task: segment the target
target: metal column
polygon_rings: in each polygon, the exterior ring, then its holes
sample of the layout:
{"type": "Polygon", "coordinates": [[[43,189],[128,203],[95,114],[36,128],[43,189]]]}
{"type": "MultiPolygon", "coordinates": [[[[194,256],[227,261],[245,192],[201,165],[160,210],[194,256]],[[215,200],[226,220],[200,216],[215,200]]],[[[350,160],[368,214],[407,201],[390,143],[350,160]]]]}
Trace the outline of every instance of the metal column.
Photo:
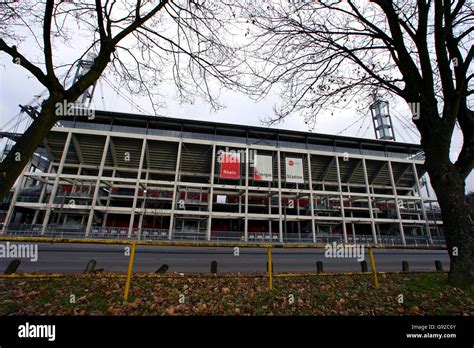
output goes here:
{"type": "MultiPolygon", "coordinates": [[[[177,182],[178,184],[180,165],[181,160],[182,144],[182,140],[180,140],[178,144],[178,150],[176,163],[175,170],[175,175],[173,188],[172,201],[170,220],[170,222],[168,234],[168,239],[171,240],[173,235],[174,220],[174,216],[176,203],[177,182]]],[[[208,199],[212,199],[210,198],[208,197],[208,199]]]]}
{"type": "MultiPolygon", "coordinates": [[[[419,185],[419,180],[417,171],[415,163],[412,163],[413,172],[415,183],[416,189],[420,200],[423,218],[424,218],[426,225],[427,236],[428,236],[430,244],[432,245],[433,243],[430,227],[429,222],[424,204],[424,201],[422,197],[421,189],[419,185]]],[[[436,224],[436,221],[433,222],[436,224]]]]}
{"type": "Polygon", "coordinates": [[[132,208],[131,213],[129,226],[128,233],[128,238],[131,238],[132,236],[136,208],[138,197],[138,193],[140,185],[144,159],[145,155],[145,152],[147,144],[146,138],[144,138],[142,143],[141,152],[138,171],[137,176],[137,180],[135,188],[132,208]]]}
{"type": "Polygon", "coordinates": [[[100,165],[99,171],[97,177],[95,188],[92,201],[86,229],[85,234],[86,237],[88,237],[90,233],[90,230],[92,225],[95,207],[96,207],[96,203],[100,188],[101,177],[102,177],[106,158],[107,156],[110,140],[110,135],[107,135],[105,142],[101,160],[100,165]]]}
{"type": "Polygon", "coordinates": [[[281,154],[280,150],[277,150],[277,155],[278,175],[278,197],[279,207],[278,205],[279,213],[279,234],[280,242],[283,243],[283,232],[282,211],[282,203],[281,182],[281,154]]]}
{"type": "Polygon", "coordinates": [[[245,150],[245,199],[245,203],[244,207],[245,211],[244,232],[244,240],[248,242],[248,189],[249,185],[248,181],[249,173],[249,150],[248,146],[245,150]]]}
{"type": "Polygon", "coordinates": [[[10,222],[11,218],[13,214],[17,199],[17,198],[22,187],[25,183],[25,177],[24,175],[27,170],[27,168],[29,168],[31,164],[31,160],[29,160],[23,169],[17,181],[17,184],[5,218],[4,223],[3,229],[2,229],[0,234],[5,234],[5,233],[10,222]]]}
{"type": "Polygon", "coordinates": [[[216,153],[216,146],[215,144],[213,145],[211,163],[210,183],[210,187],[208,199],[208,214],[209,212],[208,220],[206,228],[206,232],[207,236],[206,237],[208,241],[211,239],[212,216],[213,208],[213,197],[214,175],[215,171],[216,153]]]}
{"type": "Polygon", "coordinates": [[[308,175],[310,191],[310,199],[311,219],[311,224],[313,239],[313,243],[316,243],[315,221],[314,218],[314,199],[313,192],[312,179],[310,153],[307,153],[307,159],[308,175]]]}
{"type": "Polygon", "coordinates": [[[48,224],[51,213],[51,209],[56,195],[60,179],[67,155],[71,141],[72,137],[72,132],[68,132],[66,140],[60,162],[51,193],[47,208],[43,222],[41,233],[43,235],[45,231],[48,224]]]}
{"type": "Polygon", "coordinates": [[[336,163],[337,178],[338,182],[338,187],[340,199],[340,205],[342,221],[343,234],[344,238],[344,243],[348,243],[346,225],[345,215],[344,206],[343,194],[341,181],[340,170],[339,162],[339,158],[336,154],[335,158],[336,158],[335,164],[336,163]]]}
{"type": "MultiPolygon", "coordinates": [[[[111,186],[107,196],[106,211],[105,210],[102,226],[103,228],[107,227],[106,224],[107,224],[108,216],[108,210],[110,203],[111,197],[110,197],[112,189],[113,189],[111,186]]],[[[116,168],[114,167],[112,171],[112,178],[115,178],[116,176],[116,168]]],[[[112,185],[113,187],[113,184],[112,185]]]]}
{"type": "Polygon", "coordinates": [[[371,198],[370,187],[367,173],[366,162],[364,157],[362,160],[364,179],[366,187],[367,201],[368,199],[369,214],[371,221],[371,225],[372,233],[374,241],[374,244],[378,244],[377,236],[376,231],[374,217],[372,205],[372,200],[371,198]]]}
{"type": "Polygon", "coordinates": [[[396,184],[394,179],[392,167],[391,162],[392,161],[388,160],[388,168],[390,180],[392,188],[392,190],[395,200],[395,207],[399,225],[399,229],[402,240],[403,245],[406,245],[406,243],[403,224],[402,221],[400,210],[400,208],[398,204],[398,196],[396,188],[396,184]]]}
{"type": "MultiPolygon", "coordinates": [[[[45,177],[44,179],[45,181],[41,190],[40,197],[39,195],[38,203],[42,203],[48,184],[48,177],[45,177]]],[[[33,225],[37,224],[37,222],[40,211],[38,208],[35,212],[32,222],[32,226],[33,225]]],[[[50,162],[48,166],[47,174],[49,174],[51,172],[52,166],[52,162],[50,162]]]]}

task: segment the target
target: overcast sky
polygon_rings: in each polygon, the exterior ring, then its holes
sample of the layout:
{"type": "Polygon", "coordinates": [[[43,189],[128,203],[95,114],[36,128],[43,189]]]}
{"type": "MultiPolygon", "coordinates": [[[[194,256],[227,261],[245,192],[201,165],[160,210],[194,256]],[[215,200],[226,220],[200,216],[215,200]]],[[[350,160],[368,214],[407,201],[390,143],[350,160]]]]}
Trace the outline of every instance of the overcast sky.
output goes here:
{"type": "MultiPolygon", "coordinates": [[[[164,85],[159,89],[163,96],[164,107],[157,111],[162,116],[261,126],[262,119],[273,114],[273,106],[279,103],[279,97],[276,92],[270,95],[264,100],[257,103],[241,93],[222,91],[220,102],[227,107],[218,111],[211,111],[210,106],[201,101],[197,101],[193,105],[187,104],[178,104],[174,88],[164,85]]],[[[36,96],[44,92],[43,86],[22,67],[11,62],[11,58],[0,51],[0,128],[4,131],[10,130],[12,122],[5,128],[5,124],[19,113],[19,104],[26,105],[36,96]]],[[[363,115],[357,113],[355,109],[348,108],[337,112],[319,115],[313,132],[370,138],[374,139],[374,132],[369,110],[363,115]],[[348,128],[354,122],[356,123],[348,128]]],[[[127,93],[125,89],[120,89],[120,93],[125,93],[138,108],[132,105],[117,93],[105,80],[101,79],[97,85],[93,103],[94,108],[103,110],[147,114],[152,114],[152,108],[147,98],[134,96],[127,93]]],[[[410,114],[407,106],[402,102],[393,101],[391,105],[391,110],[397,141],[413,143],[420,143],[415,131],[411,130],[398,119],[410,124],[410,114]]],[[[55,46],[54,55],[57,60],[73,61],[77,58],[78,52],[77,46],[80,39],[68,46],[55,46]]],[[[295,115],[272,127],[305,131],[309,130],[302,117],[295,115]]],[[[456,130],[451,149],[451,158],[456,159],[462,145],[462,134],[456,130]]],[[[18,45],[19,51],[34,60],[35,54],[39,53],[29,48],[30,43],[26,42],[18,45]]],[[[467,181],[467,191],[474,191],[474,176],[472,172],[467,181]]],[[[111,81],[116,86],[117,82],[111,81]]],[[[5,142],[0,142],[1,147],[5,142]]]]}

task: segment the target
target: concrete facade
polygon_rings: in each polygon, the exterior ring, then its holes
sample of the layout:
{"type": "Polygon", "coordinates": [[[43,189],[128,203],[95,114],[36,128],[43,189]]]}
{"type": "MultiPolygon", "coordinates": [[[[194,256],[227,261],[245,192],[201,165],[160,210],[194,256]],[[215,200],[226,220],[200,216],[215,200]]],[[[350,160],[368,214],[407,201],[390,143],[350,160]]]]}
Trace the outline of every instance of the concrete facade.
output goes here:
{"type": "Polygon", "coordinates": [[[307,243],[336,241],[393,244],[443,244],[441,216],[435,200],[427,195],[420,180],[425,173],[423,152],[419,145],[216,123],[96,111],[93,119],[78,116],[63,118],[52,130],[23,172],[11,197],[10,207],[4,213],[2,234],[56,235],[95,238],[109,238],[193,240],[228,240],[260,242],[296,242],[307,243]],[[261,180],[254,176],[257,156],[266,156],[271,179],[261,180]],[[228,166],[236,171],[228,178],[223,170],[223,154],[238,154],[238,163],[228,166]],[[302,165],[302,177],[293,181],[288,165],[302,165]]]}

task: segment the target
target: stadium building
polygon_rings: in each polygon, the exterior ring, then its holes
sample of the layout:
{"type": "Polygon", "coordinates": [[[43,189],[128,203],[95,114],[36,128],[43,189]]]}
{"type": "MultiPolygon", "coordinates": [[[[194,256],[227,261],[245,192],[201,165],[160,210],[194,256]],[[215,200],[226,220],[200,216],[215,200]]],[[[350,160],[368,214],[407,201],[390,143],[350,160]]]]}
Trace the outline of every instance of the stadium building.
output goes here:
{"type": "Polygon", "coordinates": [[[383,140],[374,140],[229,124],[95,111],[94,116],[88,115],[63,117],[50,132],[24,170],[9,198],[4,212],[2,233],[13,235],[63,236],[152,240],[216,240],[225,241],[325,243],[335,241],[392,244],[444,244],[440,211],[435,200],[424,192],[424,155],[420,145],[383,140]]]}

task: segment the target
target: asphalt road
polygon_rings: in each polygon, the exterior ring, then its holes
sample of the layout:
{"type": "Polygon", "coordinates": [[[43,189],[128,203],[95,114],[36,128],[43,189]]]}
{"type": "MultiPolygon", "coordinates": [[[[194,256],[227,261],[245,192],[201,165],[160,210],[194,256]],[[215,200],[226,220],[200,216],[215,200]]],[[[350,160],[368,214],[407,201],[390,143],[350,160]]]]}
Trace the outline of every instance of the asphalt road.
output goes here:
{"type": "MultiPolygon", "coordinates": [[[[200,248],[182,247],[169,247],[137,246],[134,268],[134,272],[154,272],[163,264],[167,264],[170,272],[195,273],[202,273],[209,272],[211,262],[215,260],[218,264],[218,272],[239,272],[243,273],[266,272],[267,253],[265,249],[254,249],[240,248],[240,255],[235,257],[233,248],[220,248],[204,247],[200,248]]],[[[97,261],[97,268],[103,268],[107,271],[120,272],[126,272],[129,258],[124,251],[125,246],[108,245],[38,244],[38,259],[35,263],[28,259],[21,259],[21,264],[17,272],[40,272],[79,273],[83,272],[88,261],[92,259],[97,261]]],[[[323,261],[325,272],[343,272],[360,271],[359,262],[354,258],[325,258],[324,249],[281,249],[275,248],[273,252],[273,262],[274,272],[316,272],[316,261],[323,261]]],[[[435,271],[434,260],[440,260],[445,270],[449,270],[449,257],[446,251],[438,250],[385,250],[374,250],[377,271],[400,271],[403,259],[409,262],[410,271],[435,271]]],[[[0,273],[4,271],[12,258],[0,258],[0,273]]],[[[365,259],[369,265],[370,271],[370,259],[366,248],[365,259]]]]}

